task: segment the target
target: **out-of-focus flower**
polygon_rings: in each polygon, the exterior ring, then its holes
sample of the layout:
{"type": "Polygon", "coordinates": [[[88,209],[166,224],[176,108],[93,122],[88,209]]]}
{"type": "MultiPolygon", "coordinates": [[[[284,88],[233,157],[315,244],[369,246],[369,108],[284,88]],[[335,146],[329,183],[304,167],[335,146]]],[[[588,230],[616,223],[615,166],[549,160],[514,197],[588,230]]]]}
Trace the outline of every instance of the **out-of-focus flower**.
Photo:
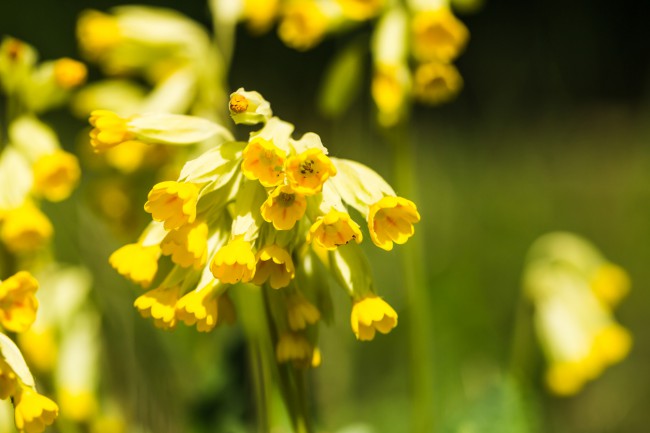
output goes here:
{"type": "Polygon", "coordinates": [[[70,89],[78,86],[84,83],[87,73],[87,68],[83,63],[69,58],[62,58],[54,62],[54,77],[59,86],[65,89],[70,89]]]}
{"type": "Polygon", "coordinates": [[[0,283],[0,324],[8,330],[16,332],[24,332],[31,326],[35,319],[38,306],[38,302],[35,296],[38,287],[38,283],[32,275],[25,271],[21,271],[1,282],[0,283]]]}
{"type": "Polygon", "coordinates": [[[282,10],[280,23],[278,27],[278,34],[281,40],[288,46],[295,49],[303,51],[311,48],[318,44],[324,37],[330,24],[331,19],[327,12],[323,7],[321,3],[313,0],[298,0],[287,3],[282,10]]]}
{"type": "Polygon", "coordinates": [[[415,13],[412,23],[412,41],[413,53],[416,59],[422,62],[434,61],[449,62],[454,60],[463,50],[469,38],[469,32],[462,22],[457,19],[447,7],[442,7],[434,10],[422,10],[415,13]]]}
{"type": "Polygon", "coordinates": [[[34,181],[34,191],[36,194],[44,197],[50,201],[60,201],[69,197],[72,191],[76,186],[79,180],[81,173],[77,158],[73,155],[67,152],[59,150],[53,153],[44,155],[35,161],[33,165],[34,181]]]}
{"type": "Polygon", "coordinates": [[[49,240],[53,233],[53,229],[52,225],[45,215],[32,203],[27,203],[17,208],[9,210],[5,213],[0,230],[0,238],[10,251],[17,253],[25,253],[32,252],[44,246],[49,240]]]}
{"type": "Polygon", "coordinates": [[[455,98],[462,88],[463,84],[462,78],[455,67],[449,64],[434,61],[419,65],[416,70],[414,76],[414,85],[413,92],[416,99],[427,104],[436,105],[447,102],[455,98]]]}

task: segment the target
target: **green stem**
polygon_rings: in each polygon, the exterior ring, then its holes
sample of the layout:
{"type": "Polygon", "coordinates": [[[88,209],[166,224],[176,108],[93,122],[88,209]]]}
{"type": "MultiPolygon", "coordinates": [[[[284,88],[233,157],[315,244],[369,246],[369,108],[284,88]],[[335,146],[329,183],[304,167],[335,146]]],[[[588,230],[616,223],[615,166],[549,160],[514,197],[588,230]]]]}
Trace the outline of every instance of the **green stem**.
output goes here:
{"type": "Polygon", "coordinates": [[[519,384],[523,385],[527,385],[534,373],[533,372],[535,360],[533,340],[534,342],[532,323],[530,319],[532,315],[531,306],[523,294],[520,294],[517,303],[512,331],[509,364],[509,371],[519,384]]]}
{"type": "MultiPolygon", "coordinates": [[[[411,238],[407,244],[401,247],[402,266],[409,305],[408,317],[410,332],[410,364],[412,402],[412,431],[416,433],[430,433],[434,431],[436,418],[434,402],[433,357],[433,328],[431,318],[431,303],[423,259],[424,255],[423,233],[419,232],[411,238]]],[[[418,204],[418,193],[414,174],[417,170],[415,162],[416,158],[414,148],[409,136],[406,124],[402,124],[384,131],[392,145],[396,185],[399,194],[418,204]]]]}

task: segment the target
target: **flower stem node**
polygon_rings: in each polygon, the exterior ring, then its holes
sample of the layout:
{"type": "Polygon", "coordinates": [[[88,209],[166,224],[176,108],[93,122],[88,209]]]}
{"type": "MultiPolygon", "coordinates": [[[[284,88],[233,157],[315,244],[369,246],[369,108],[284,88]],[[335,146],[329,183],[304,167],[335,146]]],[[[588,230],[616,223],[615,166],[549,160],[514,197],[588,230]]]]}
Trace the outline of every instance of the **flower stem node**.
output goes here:
{"type": "Polygon", "coordinates": [[[20,433],[40,433],[44,431],[46,426],[52,424],[58,415],[58,406],[50,399],[38,393],[33,389],[29,387],[21,387],[14,397],[15,413],[15,423],[20,433]]]}
{"type": "Polygon", "coordinates": [[[198,198],[199,188],[196,184],[187,182],[165,181],[155,185],[148,195],[148,200],[144,206],[145,211],[152,214],[152,218],[156,221],[164,222],[164,226],[166,230],[172,230],[181,227],[182,225],[194,222],[196,217],[196,207],[198,198]]]}
{"type": "Polygon", "coordinates": [[[34,277],[29,273],[25,271],[20,271],[0,283],[0,322],[5,329],[15,332],[23,332],[29,329],[35,320],[38,307],[38,301],[35,295],[38,288],[38,283],[34,277]]]}
{"type": "Polygon", "coordinates": [[[252,280],[253,283],[260,286],[266,282],[274,289],[278,289],[288,286],[290,282],[295,276],[295,268],[290,254],[284,249],[277,245],[267,245],[259,250],[256,255],[257,264],[255,274],[252,280]]]}
{"type": "Polygon", "coordinates": [[[392,250],[394,243],[399,244],[404,244],[414,233],[414,224],[420,221],[420,217],[415,204],[411,201],[400,197],[386,196],[377,202],[369,207],[368,218],[368,225],[371,239],[375,245],[387,251],[392,250]]]}
{"type": "Polygon", "coordinates": [[[362,233],[358,224],[352,220],[349,214],[331,208],[326,215],[318,217],[315,223],[311,226],[307,235],[307,243],[315,242],[318,246],[329,250],[333,250],[340,246],[345,245],[353,240],[361,244],[363,237],[362,233]]]}
{"type": "Polygon", "coordinates": [[[306,199],[304,195],[296,193],[290,185],[281,185],[274,189],[262,205],[260,211],[264,220],[272,224],[276,230],[289,230],[293,228],[296,222],[300,220],[305,213],[307,206],[306,199]]]}
{"type": "Polygon", "coordinates": [[[220,248],[212,260],[210,265],[210,269],[214,277],[220,280],[222,283],[235,284],[239,282],[248,282],[252,280],[255,274],[256,266],[256,259],[250,242],[238,237],[232,240],[226,245],[220,248]]]}
{"type": "Polygon", "coordinates": [[[365,341],[369,341],[374,339],[376,331],[385,334],[389,333],[393,328],[397,326],[398,315],[393,308],[379,297],[375,296],[369,296],[356,301],[353,306],[351,316],[351,326],[354,333],[358,340],[365,341]]]}
{"type": "Polygon", "coordinates": [[[149,286],[155,276],[158,269],[158,260],[161,253],[161,249],[159,245],[144,246],[139,243],[134,243],[125,245],[114,252],[109,258],[109,262],[114,269],[123,276],[145,288],[149,286]]]}
{"type": "Polygon", "coordinates": [[[154,319],[154,325],[161,329],[170,330],[176,327],[176,306],[180,296],[180,286],[176,286],[166,287],[162,286],[155,289],[151,290],[140,296],[134,301],[134,306],[144,318],[150,317],[154,319]]]}

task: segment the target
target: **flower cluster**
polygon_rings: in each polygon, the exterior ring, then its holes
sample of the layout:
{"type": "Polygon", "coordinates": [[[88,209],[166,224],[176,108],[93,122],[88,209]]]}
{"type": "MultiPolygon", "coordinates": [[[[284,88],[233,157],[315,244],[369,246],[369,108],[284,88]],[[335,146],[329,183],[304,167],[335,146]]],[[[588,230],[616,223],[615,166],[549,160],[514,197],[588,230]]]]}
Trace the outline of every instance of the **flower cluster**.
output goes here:
{"type": "MultiPolygon", "coordinates": [[[[15,424],[20,433],[41,433],[47,425],[51,425],[58,414],[58,407],[54,402],[37,392],[33,378],[18,347],[4,333],[0,333],[0,399],[11,398],[14,405],[15,424]]],[[[35,320],[38,303],[35,294],[38,288],[38,283],[28,272],[22,271],[0,282],[0,324],[4,330],[21,333],[27,331],[35,320]]]]}
{"type": "Polygon", "coordinates": [[[570,233],[558,232],[542,236],[531,248],[524,276],[524,286],[527,294],[535,306],[535,328],[547,359],[546,384],[553,393],[560,395],[573,395],[580,391],[585,383],[598,377],[605,368],[620,361],[626,357],[631,347],[632,339],[628,331],[616,322],[612,314],[613,308],[629,289],[629,278],[623,269],[603,258],[593,245],[584,239],[570,233]]]}
{"type": "Polygon", "coordinates": [[[80,175],[80,168],[76,157],[62,149],[55,132],[36,118],[36,114],[62,103],[69,97],[71,89],[81,84],[85,78],[86,70],[83,64],[68,58],[38,63],[35,50],[30,46],[16,39],[6,37],[0,45],[0,84],[7,103],[7,124],[2,127],[8,132],[0,144],[0,231],[0,240],[11,253],[20,255],[33,252],[44,246],[52,235],[53,229],[51,223],[38,207],[38,202],[42,199],[55,202],[66,199],[77,185],[80,175]]]}
{"type": "MultiPolygon", "coordinates": [[[[136,243],[126,245],[111,254],[110,263],[121,274],[146,288],[155,282],[155,288],[136,299],[134,305],[144,317],[151,317],[159,328],[172,329],[181,321],[202,331],[210,331],[222,321],[232,321],[234,310],[229,294],[238,283],[249,283],[261,289],[272,317],[277,359],[281,362],[292,361],[300,365],[317,365],[321,359],[316,347],[314,327],[326,314],[328,294],[323,273],[327,270],[352,298],[351,326],[358,340],[372,340],[377,332],[387,333],[397,325],[397,313],[376,294],[368,263],[358,244],[364,239],[364,231],[348,212],[351,207],[366,218],[371,241],[386,251],[407,241],[420,217],[414,203],[398,196],[377,173],[357,162],[330,157],[319,136],[310,132],[297,139],[292,138],[294,126],[273,116],[270,105],[259,93],[238,89],[230,98],[231,117],[238,124],[264,124],[245,141],[236,141],[223,135],[221,143],[184,165],[178,180],[158,183],[151,190],[144,208],[154,219],[136,243]],[[159,275],[159,262],[169,256],[172,267],[165,275],[159,275]]],[[[124,147],[134,138],[146,142],[172,140],[189,143],[213,136],[218,129],[205,120],[187,116],[150,115],[136,116],[126,122],[124,147]]],[[[101,112],[90,119],[95,127],[91,139],[103,141],[102,134],[107,130],[98,118],[109,114],[101,112]]]]}
{"type": "MultiPolygon", "coordinates": [[[[329,35],[347,31],[369,21],[375,24],[372,37],[373,73],[371,93],[378,109],[378,121],[385,126],[394,125],[407,113],[410,101],[414,99],[425,104],[438,105],[454,99],[463,86],[463,81],[458,71],[452,63],[463,51],[469,39],[469,32],[463,23],[453,14],[449,0],[392,2],[384,0],[298,0],[288,1],[222,0],[215,3],[224,5],[218,9],[217,19],[227,26],[234,20],[244,21],[254,33],[264,32],[272,27],[274,21],[278,21],[277,32],[280,39],[289,47],[302,51],[313,48],[329,35]]],[[[356,76],[360,71],[349,70],[347,76],[356,76]]],[[[355,53],[360,57],[365,55],[365,49],[355,53]]],[[[340,80],[333,80],[336,86],[341,86],[340,80]]],[[[328,88],[329,93],[336,92],[328,88]]]]}

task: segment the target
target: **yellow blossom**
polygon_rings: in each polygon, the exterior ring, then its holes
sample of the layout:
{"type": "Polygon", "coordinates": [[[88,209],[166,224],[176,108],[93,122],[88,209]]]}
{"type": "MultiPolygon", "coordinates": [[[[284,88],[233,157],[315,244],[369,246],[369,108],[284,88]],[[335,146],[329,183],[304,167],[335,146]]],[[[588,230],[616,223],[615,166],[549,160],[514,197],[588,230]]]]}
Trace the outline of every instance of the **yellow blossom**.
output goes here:
{"type": "Polygon", "coordinates": [[[58,347],[55,330],[52,325],[47,327],[39,327],[39,329],[32,328],[22,333],[18,337],[19,345],[23,354],[28,361],[30,368],[34,368],[43,372],[51,372],[56,365],[58,357],[58,347]]]}
{"type": "Polygon", "coordinates": [[[176,305],[180,297],[180,286],[173,286],[171,287],[161,287],[151,290],[140,296],[134,301],[134,307],[139,311],[142,316],[146,318],[150,317],[154,319],[154,323],[156,327],[167,330],[172,329],[176,326],[176,305]]]}
{"type": "Polygon", "coordinates": [[[36,194],[42,196],[51,201],[60,201],[69,197],[72,191],[76,186],[79,180],[81,173],[78,161],[76,157],[70,153],[60,150],[54,153],[43,155],[33,163],[33,174],[34,178],[33,189],[36,194]]]}
{"type": "Polygon", "coordinates": [[[267,187],[276,186],[284,182],[284,173],[283,169],[286,153],[277,147],[270,141],[260,138],[254,138],[246,147],[243,152],[243,160],[241,166],[242,171],[245,176],[252,180],[258,179],[263,186],[267,187]]]}
{"type": "Polygon", "coordinates": [[[40,433],[44,431],[46,426],[52,424],[58,415],[58,406],[50,399],[38,393],[34,389],[27,387],[21,387],[14,397],[15,413],[15,422],[16,426],[21,433],[40,433]]]}
{"type": "Polygon", "coordinates": [[[414,203],[401,197],[385,196],[376,203],[369,207],[368,216],[368,225],[372,241],[379,247],[385,250],[390,251],[393,247],[393,243],[404,244],[414,233],[414,229],[413,224],[419,222],[420,216],[414,203]]]}
{"type": "Polygon", "coordinates": [[[309,0],[289,3],[283,10],[282,17],[278,29],[278,34],[281,40],[288,46],[295,49],[303,51],[311,48],[318,44],[323,38],[327,30],[329,23],[328,17],[315,1],[309,0]]]}
{"type": "Polygon", "coordinates": [[[261,285],[268,281],[271,287],[275,289],[286,287],[295,276],[295,270],[291,256],[286,250],[277,245],[267,245],[259,250],[256,255],[257,264],[255,274],[252,280],[253,284],[261,285]]]}
{"type": "Polygon", "coordinates": [[[210,269],[215,278],[219,279],[222,283],[234,284],[240,282],[246,282],[251,281],[254,276],[256,268],[256,259],[250,243],[242,238],[235,238],[226,245],[220,248],[215,255],[210,265],[210,269]]]}
{"type": "Polygon", "coordinates": [[[0,322],[4,328],[16,332],[24,332],[31,326],[36,317],[36,311],[38,307],[38,302],[35,295],[38,288],[38,283],[32,275],[25,271],[20,271],[0,283],[0,322]]]}
{"type": "Polygon", "coordinates": [[[595,295],[605,304],[611,306],[615,306],[628,292],[630,288],[630,278],[623,268],[617,265],[610,263],[605,263],[597,268],[591,279],[591,288],[595,295]]]}
{"type": "Polygon", "coordinates": [[[355,302],[352,309],[351,318],[351,326],[354,333],[358,340],[367,341],[374,339],[376,330],[383,334],[389,333],[393,328],[397,326],[397,314],[393,308],[379,297],[375,296],[369,296],[355,302]]]}
{"type": "Polygon", "coordinates": [[[16,374],[2,357],[0,357],[0,399],[4,400],[11,396],[15,393],[16,389],[18,383],[16,374]]]}
{"type": "Polygon", "coordinates": [[[624,359],[628,354],[632,345],[632,338],[628,330],[616,323],[612,323],[607,326],[603,327],[595,336],[593,345],[592,354],[597,357],[602,364],[609,365],[617,363],[624,359]]]}
{"type": "Polygon", "coordinates": [[[188,326],[196,324],[198,332],[209,332],[216,326],[219,315],[219,309],[218,305],[219,301],[217,294],[218,284],[211,283],[185,294],[176,304],[176,316],[177,320],[182,321],[188,326]]]}
{"type": "Polygon", "coordinates": [[[415,71],[413,92],[416,99],[426,104],[435,105],[444,103],[454,99],[462,88],[463,84],[462,78],[456,68],[452,65],[434,61],[429,63],[421,64],[415,71]]]}
{"type": "Polygon", "coordinates": [[[272,26],[278,12],[279,6],[279,0],[244,0],[244,16],[250,30],[255,33],[262,33],[268,30],[272,26]]]}
{"type": "Polygon", "coordinates": [[[287,159],[285,166],[285,172],[288,180],[295,192],[306,195],[314,195],[321,191],[322,186],[329,177],[336,175],[336,169],[328,157],[320,149],[312,148],[291,157],[287,159]]]}
{"type": "Polygon", "coordinates": [[[59,86],[65,89],[69,89],[78,86],[84,82],[86,78],[87,72],[86,66],[81,62],[68,58],[62,58],[54,61],[54,74],[55,80],[59,86]]]}
{"type": "Polygon", "coordinates": [[[321,317],[319,310],[302,296],[300,295],[293,295],[288,301],[288,306],[287,311],[289,327],[295,331],[305,329],[308,325],[312,325],[318,322],[321,317]]]}
{"type": "Polygon", "coordinates": [[[344,16],[353,20],[363,21],[377,16],[385,4],[385,0],[337,0],[341,6],[344,16]]]}
{"type": "Polygon", "coordinates": [[[90,115],[89,122],[93,127],[90,133],[90,143],[96,152],[100,152],[118,145],[134,141],[136,135],[128,130],[128,119],[123,118],[111,111],[107,110],[93,110],[90,115]]]}
{"type": "Polygon", "coordinates": [[[586,379],[582,370],[583,364],[573,361],[565,361],[563,362],[556,362],[549,366],[545,374],[545,382],[550,391],[559,396],[566,396],[573,395],[579,392],[584,385],[586,379]]]}
{"type": "Polygon", "coordinates": [[[263,218],[266,222],[271,222],[276,230],[290,230],[295,224],[304,215],[307,205],[305,197],[301,194],[296,193],[292,187],[288,185],[280,185],[273,191],[262,205],[260,210],[263,218]]]}
{"type": "Polygon", "coordinates": [[[280,335],[276,348],[276,358],[279,363],[283,363],[291,361],[299,365],[310,365],[312,360],[314,350],[305,336],[301,334],[288,332],[280,335]]]}
{"type": "Polygon", "coordinates": [[[199,269],[205,264],[207,257],[207,247],[208,225],[202,221],[196,221],[191,224],[186,224],[176,229],[169,231],[161,244],[162,254],[171,256],[173,262],[183,267],[187,267],[194,266],[194,268],[199,269]]]}
{"type": "Polygon", "coordinates": [[[161,249],[159,245],[144,246],[139,243],[132,243],[124,246],[115,251],[109,258],[109,262],[121,275],[146,288],[150,285],[158,269],[158,260],[161,253],[161,249]]]}
{"type": "Polygon", "coordinates": [[[30,203],[27,203],[19,207],[8,211],[4,215],[2,226],[0,230],[0,237],[5,245],[11,252],[18,253],[32,252],[44,246],[46,242],[50,239],[53,233],[53,229],[52,225],[48,219],[37,207],[30,203]]]}
{"type": "Polygon", "coordinates": [[[81,48],[88,57],[95,59],[100,58],[105,50],[112,48],[119,42],[121,38],[120,29],[117,20],[110,15],[92,10],[82,12],[77,24],[77,35],[81,48]]]}
{"type": "Polygon", "coordinates": [[[158,159],[166,157],[163,152],[156,152],[160,149],[140,141],[132,141],[125,145],[112,147],[106,150],[104,156],[108,164],[125,173],[132,173],[145,164],[159,163],[158,159]]]}
{"type": "Polygon", "coordinates": [[[436,10],[421,11],[417,12],[412,21],[413,41],[412,49],[415,56],[419,61],[431,61],[436,60],[444,62],[449,62],[455,59],[463,50],[469,38],[469,33],[465,25],[456,18],[448,8],[444,7],[436,10]]]}
{"type": "Polygon", "coordinates": [[[387,126],[393,125],[399,121],[401,115],[405,108],[410,86],[410,77],[408,69],[405,65],[379,65],[374,72],[371,85],[371,93],[379,112],[379,120],[382,125],[387,126]]]}
{"type": "Polygon", "coordinates": [[[148,196],[148,200],[144,206],[145,211],[152,214],[152,218],[157,221],[164,222],[164,226],[166,230],[171,230],[180,227],[185,224],[194,222],[196,217],[196,206],[198,198],[199,188],[196,184],[185,182],[165,181],[157,184],[153,187],[148,196]]]}
{"type": "Polygon", "coordinates": [[[339,246],[344,245],[353,240],[359,243],[362,241],[363,237],[358,224],[352,220],[349,214],[331,208],[327,214],[318,218],[316,222],[312,225],[307,234],[307,243],[316,242],[317,245],[328,250],[334,250],[339,246]]]}
{"type": "Polygon", "coordinates": [[[78,390],[63,388],[58,392],[57,399],[61,407],[61,412],[65,418],[79,422],[90,421],[98,411],[98,402],[94,392],[88,389],[78,390]]]}

